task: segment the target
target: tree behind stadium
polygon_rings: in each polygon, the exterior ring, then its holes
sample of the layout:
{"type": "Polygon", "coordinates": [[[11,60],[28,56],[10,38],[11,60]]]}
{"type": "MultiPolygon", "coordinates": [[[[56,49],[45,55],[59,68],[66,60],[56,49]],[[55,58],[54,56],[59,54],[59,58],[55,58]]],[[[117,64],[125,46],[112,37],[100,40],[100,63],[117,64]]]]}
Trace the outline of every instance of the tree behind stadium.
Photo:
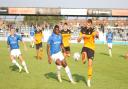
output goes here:
{"type": "Polygon", "coordinates": [[[62,20],[66,19],[65,18],[64,16],[25,16],[24,18],[24,22],[27,22],[29,24],[33,23],[34,24],[38,24],[46,22],[50,24],[55,24],[61,21],[62,20]]]}

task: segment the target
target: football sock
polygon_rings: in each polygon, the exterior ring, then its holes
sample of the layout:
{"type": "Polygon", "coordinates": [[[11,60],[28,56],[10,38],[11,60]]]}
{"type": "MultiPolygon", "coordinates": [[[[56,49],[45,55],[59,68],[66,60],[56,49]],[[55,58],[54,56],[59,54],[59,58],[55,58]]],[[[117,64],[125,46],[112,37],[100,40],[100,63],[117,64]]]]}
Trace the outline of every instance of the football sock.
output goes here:
{"type": "Polygon", "coordinates": [[[43,49],[41,47],[39,50],[39,58],[42,59],[43,57],[43,49]]]}
{"type": "Polygon", "coordinates": [[[92,76],[92,67],[88,67],[88,80],[91,80],[92,76]]]}
{"type": "Polygon", "coordinates": [[[28,72],[29,74],[25,61],[22,61],[22,64],[27,74],[28,72]]]}
{"type": "Polygon", "coordinates": [[[18,62],[14,59],[13,58],[12,63],[18,67],[20,70],[21,67],[18,62]]]}
{"type": "Polygon", "coordinates": [[[87,79],[87,83],[88,87],[92,87],[91,86],[90,82],[92,81],[88,80],[87,79]]]}
{"type": "Polygon", "coordinates": [[[38,50],[37,53],[37,59],[39,59],[40,52],[38,50]]]}
{"type": "Polygon", "coordinates": [[[34,47],[34,43],[32,43],[32,47],[34,47]]]}
{"type": "Polygon", "coordinates": [[[60,76],[61,76],[60,71],[62,67],[62,66],[57,65],[57,75],[60,76]]]}
{"type": "Polygon", "coordinates": [[[110,48],[109,51],[109,55],[112,56],[112,53],[110,48]]]}
{"type": "Polygon", "coordinates": [[[59,82],[62,82],[60,70],[61,70],[62,66],[57,65],[57,75],[59,82]]]}
{"type": "Polygon", "coordinates": [[[82,54],[82,61],[84,65],[86,61],[85,56],[87,54],[83,53],[82,54]]]}
{"type": "Polygon", "coordinates": [[[67,67],[66,65],[65,70],[71,82],[73,81],[73,80],[70,70],[68,66],[67,67]]]}

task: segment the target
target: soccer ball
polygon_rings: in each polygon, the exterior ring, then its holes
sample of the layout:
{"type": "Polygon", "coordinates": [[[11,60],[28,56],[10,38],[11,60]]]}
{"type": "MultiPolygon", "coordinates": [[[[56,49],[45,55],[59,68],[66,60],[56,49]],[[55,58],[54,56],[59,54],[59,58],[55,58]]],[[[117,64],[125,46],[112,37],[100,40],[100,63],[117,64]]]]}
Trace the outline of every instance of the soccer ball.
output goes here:
{"type": "Polygon", "coordinates": [[[77,61],[80,59],[80,53],[79,52],[75,52],[73,55],[74,60],[77,61]]]}

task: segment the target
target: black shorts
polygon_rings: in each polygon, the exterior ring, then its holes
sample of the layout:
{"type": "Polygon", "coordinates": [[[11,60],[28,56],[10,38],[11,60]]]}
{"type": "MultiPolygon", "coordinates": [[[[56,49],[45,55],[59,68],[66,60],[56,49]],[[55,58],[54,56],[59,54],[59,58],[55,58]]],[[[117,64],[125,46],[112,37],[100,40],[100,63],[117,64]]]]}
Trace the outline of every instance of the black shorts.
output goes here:
{"type": "Polygon", "coordinates": [[[70,51],[70,47],[68,46],[69,47],[64,47],[65,51],[70,51]]]}
{"type": "Polygon", "coordinates": [[[36,48],[38,51],[41,47],[42,49],[42,42],[37,44],[36,43],[36,48]]]}
{"type": "Polygon", "coordinates": [[[81,53],[84,52],[88,53],[87,54],[87,58],[89,59],[92,59],[93,61],[94,57],[94,50],[91,49],[86,47],[83,47],[81,53]]]}

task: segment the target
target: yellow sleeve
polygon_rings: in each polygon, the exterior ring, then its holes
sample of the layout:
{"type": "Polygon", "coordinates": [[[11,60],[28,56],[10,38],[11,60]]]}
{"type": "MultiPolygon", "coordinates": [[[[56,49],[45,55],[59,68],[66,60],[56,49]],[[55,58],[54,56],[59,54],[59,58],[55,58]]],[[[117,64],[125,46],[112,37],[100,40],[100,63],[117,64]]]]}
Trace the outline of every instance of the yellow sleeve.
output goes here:
{"type": "Polygon", "coordinates": [[[42,37],[43,39],[44,35],[42,32],[42,37]]]}
{"type": "Polygon", "coordinates": [[[92,33],[92,36],[96,36],[97,34],[96,30],[95,32],[92,33]]]}
{"type": "Polygon", "coordinates": [[[79,34],[79,37],[83,37],[81,36],[83,35],[81,31],[79,34]]]}

